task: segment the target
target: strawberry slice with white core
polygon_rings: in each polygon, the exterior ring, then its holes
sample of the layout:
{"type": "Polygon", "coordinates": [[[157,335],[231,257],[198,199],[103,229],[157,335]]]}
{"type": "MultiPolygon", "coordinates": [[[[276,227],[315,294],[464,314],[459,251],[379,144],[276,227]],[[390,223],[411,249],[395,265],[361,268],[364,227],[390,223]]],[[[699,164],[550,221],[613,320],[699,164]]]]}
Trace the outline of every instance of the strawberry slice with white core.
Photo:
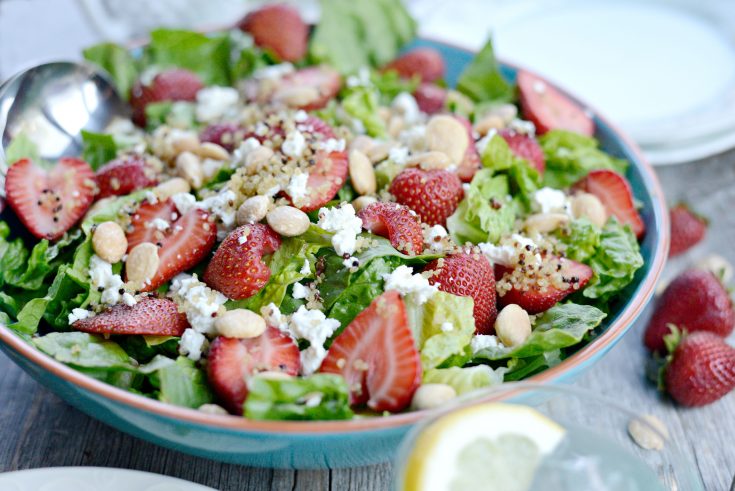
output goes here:
{"type": "Polygon", "coordinates": [[[404,303],[397,291],[390,290],[378,297],[347,326],[344,330],[333,342],[320,368],[320,372],[340,374],[345,377],[351,391],[351,405],[366,405],[376,411],[401,411],[410,404],[413,394],[421,383],[422,370],[419,356],[408,321],[404,303]]]}
{"type": "Polygon", "coordinates": [[[270,96],[270,102],[280,103],[295,109],[302,109],[308,111],[324,108],[330,100],[334,98],[340,90],[342,81],[339,72],[328,66],[316,66],[301,69],[286,75],[279,80],[275,89],[270,96]]]}
{"type": "Polygon", "coordinates": [[[144,202],[134,215],[128,235],[129,250],[140,243],[145,242],[156,244],[159,248],[159,266],[156,273],[142,290],[149,291],[156,289],[179,273],[195,266],[210,252],[216,242],[216,227],[207,211],[193,207],[181,217],[170,199],[154,204],[144,202]]]}
{"type": "Polygon", "coordinates": [[[32,235],[40,239],[54,240],[59,238],[77,222],[86,212],[92,203],[95,189],[94,173],[90,166],[82,160],[74,158],[61,158],[51,169],[47,170],[28,159],[22,159],[11,165],[7,172],[5,180],[5,189],[7,202],[32,235]]]}
{"type": "Polygon", "coordinates": [[[130,306],[122,304],[116,305],[98,315],[78,320],[72,325],[76,330],[91,333],[110,335],[140,335],[163,336],[181,336],[189,324],[185,314],[179,312],[176,304],[171,300],[163,298],[147,297],[130,306]]]}
{"type": "Polygon", "coordinates": [[[566,130],[589,136],[593,136],[595,129],[594,122],[589,114],[575,102],[555,88],[550,86],[542,79],[530,73],[523,71],[518,71],[517,82],[520,94],[521,107],[524,118],[533,122],[536,128],[536,133],[540,135],[554,129],[566,130]]]}
{"type": "Polygon", "coordinates": [[[616,217],[622,224],[630,226],[638,239],[642,238],[645,233],[645,223],[636,208],[631,187],[626,178],[614,171],[606,169],[590,171],[588,175],[573,185],[572,190],[583,191],[597,196],[605,207],[608,213],[616,217]]]}
{"type": "Polygon", "coordinates": [[[274,371],[293,376],[298,375],[300,368],[300,352],[292,338],[273,327],[268,327],[264,333],[256,338],[242,339],[219,337],[212,342],[208,357],[208,376],[210,384],[222,403],[231,413],[242,414],[244,402],[248,393],[247,382],[251,376],[264,371],[274,371]]]}

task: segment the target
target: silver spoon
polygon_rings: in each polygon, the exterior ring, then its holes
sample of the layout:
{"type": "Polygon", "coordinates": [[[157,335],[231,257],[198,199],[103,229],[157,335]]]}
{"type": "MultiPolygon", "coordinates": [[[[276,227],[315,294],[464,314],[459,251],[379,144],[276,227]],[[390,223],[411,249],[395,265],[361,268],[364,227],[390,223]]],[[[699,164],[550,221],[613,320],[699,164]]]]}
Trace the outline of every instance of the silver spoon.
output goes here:
{"type": "Polygon", "coordinates": [[[68,156],[79,156],[82,148],[81,131],[101,132],[116,117],[128,117],[129,109],[118,94],[107,75],[86,64],[71,62],[52,62],[33,67],[17,74],[6,81],[0,88],[0,172],[5,164],[5,150],[14,138],[22,132],[37,145],[42,158],[52,160],[68,156]]]}

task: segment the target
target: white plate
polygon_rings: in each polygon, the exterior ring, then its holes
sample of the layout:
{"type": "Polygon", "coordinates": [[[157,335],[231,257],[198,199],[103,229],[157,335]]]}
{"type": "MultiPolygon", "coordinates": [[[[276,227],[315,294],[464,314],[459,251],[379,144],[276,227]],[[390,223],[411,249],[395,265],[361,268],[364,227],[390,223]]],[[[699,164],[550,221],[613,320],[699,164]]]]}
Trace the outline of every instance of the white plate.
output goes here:
{"type": "Polygon", "coordinates": [[[532,68],[576,94],[621,126],[640,144],[654,163],[661,164],[692,160],[717,153],[733,145],[735,130],[735,6],[731,0],[530,0],[521,2],[510,0],[447,2],[416,0],[409,5],[422,22],[422,33],[441,37],[472,48],[478,48],[492,30],[496,50],[501,58],[532,68]]]}
{"type": "Polygon", "coordinates": [[[215,491],[211,488],[182,480],[161,475],[138,471],[112,468],[94,467],[54,467],[19,471],[0,474],[0,490],[5,491],[150,491],[215,491]]]}

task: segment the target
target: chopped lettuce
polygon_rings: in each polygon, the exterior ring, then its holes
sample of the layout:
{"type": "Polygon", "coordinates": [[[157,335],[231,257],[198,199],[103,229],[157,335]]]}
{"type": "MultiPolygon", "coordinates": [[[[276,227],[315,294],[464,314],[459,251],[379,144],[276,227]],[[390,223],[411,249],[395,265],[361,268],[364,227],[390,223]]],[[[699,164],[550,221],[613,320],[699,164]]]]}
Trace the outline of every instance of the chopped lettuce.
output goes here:
{"type": "Polygon", "coordinates": [[[161,356],[149,364],[148,370],[154,369],[159,387],[158,397],[160,401],[180,406],[192,408],[196,408],[213,401],[213,395],[207,383],[207,377],[203,370],[195,366],[194,362],[184,357],[178,357],[174,363],[167,362],[161,363],[162,360],[170,360],[161,356]],[[156,365],[164,365],[159,367],[156,365]]]}
{"type": "Polygon", "coordinates": [[[117,145],[112,135],[100,133],[94,133],[82,130],[81,134],[83,143],[82,158],[95,170],[114,159],[117,154],[117,145]]]}
{"type": "Polygon", "coordinates": [[[599,247],[601,230],[595,225],[585,218],[581,218],[572,221],[568,227],[559,231],[558,236],[562,244],[566,245],[565,256],[575,261],[586,263],[595,253],[599,247]]]}
{"type": "Polygon", "coordinates": [[[40,337],[33,338],[32,343],[40,350],[60,362],[78,367],[128,370],[133,368],[130,358],[126,352],[114,341],[107,340],[101,336],[80,332],[73,332],[59,333],[53,332],[40,337]]]}
{"type": "Polygon", "coordinates": [[[88,211],[80,225],[85,234],[89,235],[93,226],[106,221],[120,221],[122,212],[125,208],[131,207],[136,203],[143,200],[147,192],[145,188],[123,196],[109,197],[99,201],[88,211]]]}
{"type": "Polygon", "coordinates": [[[508,360],[507,369],[504,375],[504,379],[506,382],[522,380],[547,369],[556,366],[563,360],[561,350],[551,350],[535,356],[523,358],[513,358],[508,360]]]}
{"type": "Polygon", "coordinates": [[[558,304],[542,314],[535,320],[532,333],[523,344],[515,347],[508,347],[501,345],[486,348],[475,353],[475,361],[490,360],[495,360],[532,357],[577,344],[583,339],[586,334],[599,325],[606,316],[605,313],[593,306],[570,303],[558,304]]]}
{"type": "Polygon", "coordinates": [[[531,202],[533,194],[539,187],[541,179],[539,172],[526,160],[515,155],[503,137],[495,135],[490,138],[481,155],[483,167],[508,176],[511,193],[516,196],[528,207],[531,202]]]}
{"type": "Polygon", "coordinates": [[[452,356],[461,354],[471,341],[475,330],[473,311],[474,303],[471,297],[463,297],[440,291],[432,296],[425,304],[419,304],[410,296],[405,299],[407,312],[416,343],[420,353],[422,364],[424,370],[435,368],[452,356]]]}
{"type": "Polygon", "coordinates": [[[372,71],[370,75],[370,81],[378,90],[381,95],[381,101],[386,104],[392,102],[395,97],[402,93],[406,93],[413,94],[420,82],[419,78],[415,77],[411,79],[402,78],[394,71],[379,72],[381,71],[372,71]]]}
{"type": "Polygon", "coordinates": [[[136,61],[128,48],[112,43],[106,42],[89,47],[83,51],[83,55],[86,60],[98,66],[108,72],[112,79],[121,97],[126,99],[130,96],[130,91],[133,85],[139,77],[139,70],[136,61]]]}
{"type": "Polygon", "coordinates": [[[321,17],[311,37],[309,48],[309,53],[312,60],[331,64],[343,73],[351,73],[365,66],[380,66],[395,58],[401,47],[415,36],[416,24],[399,0],[356,0],[349,2],[338,0],[321,0],[321,17]]]}
{"type": "Polygon", "coordinates": [[[438,258],[443,257],[443,254],[437,253],[428,253],[412,256],[404,254],[393,247],[388,239],[378,236],[370,234],[360,234],[362,236],[370,239],[371,243],[370,247],[356,254],[355,256],[363,266],[376,257],[395,257],[400,259],[402,264],[422,265],[438,258]]]}
{"type": "Polygon", "coordinates": [[[570,186],[583,177],[591,170],[600,169],[611,169],[624,175],[629,162],[611,156],[598,148],[598,143],[596,139],[572,132],[563,130],[553,130],[539,137],[539,141],[545,156],[546,166],[543,178],[543,185],[562,189],[570,186]]]}
{"type": "Polygon", "coordinates": [[[430,369],[425,372],[423,378],[423,383],[440,383],[449,385],[454,388],[458,395],[464,394],[482,388],[502,384],[503,380],[503,375],[506,370],[504,367],[494,369],[486,365],[478,365],[476,366],[463,368],[459,367],[441,368],[430,369]]]}
{"type": "Polygon", "coordinates": [[[386,136],[387,132],[384,121],[379,114],[379,94],[376,88],[362,87],[356,87],[348,90],[342,102],[342,106],[346,113],[352,117],[362,122],[368,135],[373,137],[382,138],[386,136]]]}
{"type": "Polygon", "coordinates": [[[620,224],[615,218],[611,218],[602,230],[599,237],[599,245],[594,253],[586,262],[594,271],[593,277],[582,292],[585,298],[605,300],[618,293],[633,280],[636,272],[643,264],[643,259],[640,253],[640,247],[633,232],[629,226],[620,224]]]}
{"type": "Polygon", "coordinates": [[[469,65],[465,67],[457,82],[457,90],[479,103],[491,101],[498,102],[512,102],[515,97],[515,87],[504,78],[494,54],[492,40],[488,40],[484,46],[469,65]]]}
{"type": "Polygon", "coordinates": [[[353,414],[349,406],[349,389],[344,378],[333,374],[316,374],[311,376],[302,378],[274,379],[263,376],[255,376],[249,382],[248,387],[249,391],[244,407],[244,416],[250,419],[261,420],[339,420],[352,418],[353,414]]]}

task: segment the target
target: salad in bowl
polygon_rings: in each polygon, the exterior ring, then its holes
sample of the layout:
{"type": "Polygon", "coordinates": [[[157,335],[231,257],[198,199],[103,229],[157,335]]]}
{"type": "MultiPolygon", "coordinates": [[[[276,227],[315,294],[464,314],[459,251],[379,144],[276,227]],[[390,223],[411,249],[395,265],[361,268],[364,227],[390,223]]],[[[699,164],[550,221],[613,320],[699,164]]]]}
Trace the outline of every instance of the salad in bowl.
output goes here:
{"type": "Polygon", "coordinates": [[[399,4],[385,1],[385,9],[361,16],[365,28],[378,17],[391,35],[343,30],[346,12],[325,8],[320,23],[311,31],[294,9],[269,5],[249,14],[232,30],[210,34],[158,29],[140,50],[105,43],[85,50],[85,59],[106,70],[131,106],[131,118],[116,120],[102,133],[83,133],[83,154],[48,164],[34,155],[33,135],[18,135],[8,149],[4,189],[8,220],[17,218],[33,240],[10,237],[19,232],[0,222],[0,322],[43,353],[95,379],[144,397],[213,414],[241,415],[250,420],[336,420],[380,416],[431,408],[471,390],[528,378],[557,365],[599,335],[603,321],[643,265],[639,242],[647,232],[625,172],[629,163],[600,150],[590,112],[530,72],[520,70],[514,82],[504,78],[489,42],[463,70],[454,89],[445,85],[445,59],[431,47],[397,52],[416,32],[413,22],[399,4]]]}

